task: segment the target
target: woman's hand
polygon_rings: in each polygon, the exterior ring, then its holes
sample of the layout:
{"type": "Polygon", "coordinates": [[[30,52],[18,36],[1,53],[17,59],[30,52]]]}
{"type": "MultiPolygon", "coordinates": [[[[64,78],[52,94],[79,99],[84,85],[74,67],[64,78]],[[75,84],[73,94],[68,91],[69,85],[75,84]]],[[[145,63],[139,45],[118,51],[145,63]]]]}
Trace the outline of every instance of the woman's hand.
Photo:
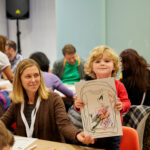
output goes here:
{"type": "Polygon", "coordinates": [[[122,104],[122,103],[119,98],[118,99],[115,104],[115,109],[119,111],[121,111],[123,109],[122,104]]]}
{"type": "Polygon", "coordinates": [[[76,108],[79,109],[83,108],[84,106],[84,102],[81,100],[77,98],[79,97],[75,96],[74,99],[75,97],[75,102],[74,103],[76,108]]]}
{"type": "Polygon", "coordinates": [[[88,145],[89,144],[94,144],[95,140],[96,139],[93,139],[90,135],[86,136],[85,136],[84,132],[81,132],[77,134],[77,139],[78,141],[83,143],[84,144],[88,145]]]}

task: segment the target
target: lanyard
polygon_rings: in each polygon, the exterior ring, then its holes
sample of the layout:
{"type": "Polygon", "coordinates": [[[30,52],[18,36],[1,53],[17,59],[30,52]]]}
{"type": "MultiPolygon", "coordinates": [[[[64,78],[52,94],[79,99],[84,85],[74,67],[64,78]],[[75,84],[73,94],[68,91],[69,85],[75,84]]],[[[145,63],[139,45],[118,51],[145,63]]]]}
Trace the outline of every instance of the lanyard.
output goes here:
{"type": "Polygon", "coordinates": [[[145,100],[146,92],[144,92],[143,95],[141,103],[141,105],[143,105],[145,100]]]}
{"type": "Polygon", "coordinates": [[[34,126],[36,115],[40,105],[40,98],[38,97],[35,108],[32,110],[31,117],[31,124],[29,129],[29,126],[25,117],[24,112],[23,114],[24,106],[24,101],[21,105],[21,110],[20,111],[22,120],[23,120],[26,130],[27,137],[32,137],[34,128],[34,126]]]}

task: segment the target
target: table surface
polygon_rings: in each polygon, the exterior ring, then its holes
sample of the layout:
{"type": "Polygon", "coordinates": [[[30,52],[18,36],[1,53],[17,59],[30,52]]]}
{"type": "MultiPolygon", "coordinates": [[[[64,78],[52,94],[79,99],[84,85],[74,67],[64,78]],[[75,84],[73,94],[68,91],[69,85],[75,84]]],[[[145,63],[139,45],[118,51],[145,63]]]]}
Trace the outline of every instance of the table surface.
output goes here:
{"type": "MultiPolygon", "coordinates": [[[[29,150],[29,147],[33,146],[31,145],[36,145],[38,146],[33,149],[34,150],[50,150],[48,149],[57,150],[99,150],[94,148],[80,146],[71,144],[68,144],[56,142],[49,141],[37,139],[35,142],[34,142],[24,150],[29,150]]],[[[101,150],[103,149],[98,149],[100,150],[101,150]]]]}

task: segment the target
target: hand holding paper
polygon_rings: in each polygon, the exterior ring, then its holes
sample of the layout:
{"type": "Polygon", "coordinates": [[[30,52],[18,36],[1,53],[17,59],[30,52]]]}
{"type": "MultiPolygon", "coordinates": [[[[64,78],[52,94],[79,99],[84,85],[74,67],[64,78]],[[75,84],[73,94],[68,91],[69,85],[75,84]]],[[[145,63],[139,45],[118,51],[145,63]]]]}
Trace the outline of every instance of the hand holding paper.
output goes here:
{"type": "Polygon", "coordinates": [[[84,103],[83,100],[78,99],[78,97],[76,95],[75,106],[76,108],[81,109],[84,107],[84,103]]]}
{"type": "Polygon", "coordinates": [[[115,85],[114,78],[108,78],[106,79],[98,79],[96,80],[79,82],[75,83],[75,85],[77,93],[78,98],[77,96],[75,103],[76,108],[82,108],[81,111],[82,122],[85,135],[89,135],[89,134],[94,138],[107,137],[114,136],[118,136],[122,135],[122,127],[121,123],[120,112],[118,112],[122,109],[122,102],[117,98],[117,94],[115,85]],[[119,110],[119,111],[116,111],[116,109],[119,110]]]}
{"type": "Polygon", "coordinates": [[[115,104],[115,109],[119,111],[121,111],[123,109],[122,104],[123,103],[119,100],[117,100],[115,104]]]}
{"type": "Polygon", "coordinates": [[[77,135],[78,142],[79,141],[83,143],[88,145],[89,144],[94,144],[94,139],[89,135],[85,136],[84,132],[81,132],[78,134],[77,135]]]}

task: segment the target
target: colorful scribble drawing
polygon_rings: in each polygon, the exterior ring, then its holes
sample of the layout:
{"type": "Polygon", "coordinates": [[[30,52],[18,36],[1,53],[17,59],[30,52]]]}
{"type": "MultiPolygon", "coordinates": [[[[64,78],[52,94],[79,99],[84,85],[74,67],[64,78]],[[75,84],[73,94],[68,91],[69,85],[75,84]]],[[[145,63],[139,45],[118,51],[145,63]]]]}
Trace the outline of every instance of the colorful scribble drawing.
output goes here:
{"type": "Polygon", "coordinates": [[[113,123],[110,117],[110,113],[108,109],[110,107],[106,105],[107,106],[102,105],[100,109],[95,113],[97,114],[91,115],[93,114],[90,115],[92,120],[92,126],[91,130],[94,130],[99,124],[102,128],[106,129],[110,126],[113,126],[113,123]]]}
{"type": "Polygon", "coordinates": [[[122,133],[121,122],[120,117],[120,113],[115,110],[114,107],[116,101],[117,95],[115,86],[114,82],[114,78],[111,78],[107,79],[103,79],[90,81],[80,82],[75,84],[78,97],[82,100],[83,100],[85,105],[81,112],[81,115],[83,124],[84,132],[87,134],[91,134],[93,138],[121,135],[122,133]]]}

